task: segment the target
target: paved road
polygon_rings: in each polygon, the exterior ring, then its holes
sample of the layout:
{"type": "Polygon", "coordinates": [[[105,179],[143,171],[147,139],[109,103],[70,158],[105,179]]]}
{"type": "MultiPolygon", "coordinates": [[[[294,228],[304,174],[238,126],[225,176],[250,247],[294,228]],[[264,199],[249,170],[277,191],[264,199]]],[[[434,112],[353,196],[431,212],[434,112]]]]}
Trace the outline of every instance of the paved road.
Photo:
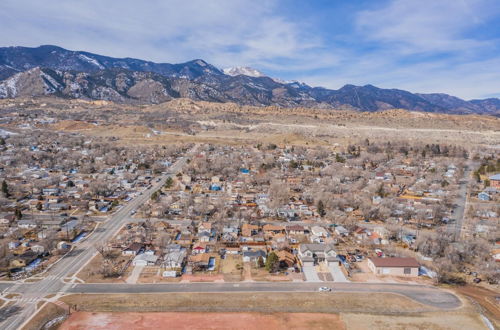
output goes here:
{"type": "Polygon", "coordinates": [[[460,181],[458,193],[458,198],[454,201],[457,207],[454,211],[454,216],[455,222],[448,225],[448,231],[454,234],[455,241],[461,239],[461,233],[463,225],[467,200],[467,190],[469,182],[471,179],[471,174],[473,167],[477,166],[477,164],[472,162],[468,162],[466,171],[464,169],[464,175],[462,180],[460,181]]]}
{"type": "Polygon", "coordinates": [[[325,282],[318,283],[304,282],[291,282],[283,283],[261,282],[239,282],[237,283],[178,283],[144,284],[77,284],[67,290],[67,293],[127,293],[131,294],[146,293],[191,292],[316,292],[320,286],[328,286],[339,292],[362,292],[377,293],[386,292],[400,294],[423,304],[442,309],[453,309],[461,306],[460,300],[454,295],[446,291],[430,286],[406,284],[370,283],[347,283],[325,282]]]}
{"type": "MultiPolygon", "coordinates": [[[[0,309],[0,329],[10,330],[11,329],[17,329],[27,320],[36,313],[36,306],[38,301],[51,293],[64,293],[73,285],[70,283],[64,283],[63,279],[74,275],[97,253],[95,247],[100,243],[105,242],[117,233],[123,225],[127,223],[129,219],[131,211],[137,208],[148,200],[152,194],[164,185],[167,178],[179,172],[186,163],[187,157],[181,157],[169,168],[169,173],[162,176],[160,181],[154,183],[152,187],[146,190],[140,195],[133,199],[114,214],[110,216],[108,220],[103,223],[86,239],[77,244],[75,248],[51,267],[47,272],[47,276],[41,281],[34,283],[17,283],[7,288],[3,293],[23,293],[23,297],[15,304],[6,308],[0,309]]],[[[190,153],[195,152],[196,145],[190,153]]]]}

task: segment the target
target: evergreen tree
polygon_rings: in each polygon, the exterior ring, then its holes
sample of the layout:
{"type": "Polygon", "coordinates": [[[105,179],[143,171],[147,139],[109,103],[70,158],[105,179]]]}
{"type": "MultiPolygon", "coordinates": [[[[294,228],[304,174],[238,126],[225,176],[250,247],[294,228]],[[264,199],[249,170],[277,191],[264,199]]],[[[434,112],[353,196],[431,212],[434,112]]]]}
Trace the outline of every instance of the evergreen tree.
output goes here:
{"type": "Polygon", "coordinates": [[[321,200],[319,200],[317,205],[317,209],[318,213],[321,217],[323,217],[327,214],[326,213],[323,201],[321,200]]]}
{"type": "Polygon", "coordinates": [[[266,260],[265,265],[266,270],[270,272],[275,270],[276,269],[279,262],[279,257],[274,252],[270,252],[266,260]]]}
{"type": "Polygon", "coordinates": [[[2,186],[2,193],[7,197],[9,197],[10,196],[9,189],[7,182],[4,180],[3,179],[2,186]]]}

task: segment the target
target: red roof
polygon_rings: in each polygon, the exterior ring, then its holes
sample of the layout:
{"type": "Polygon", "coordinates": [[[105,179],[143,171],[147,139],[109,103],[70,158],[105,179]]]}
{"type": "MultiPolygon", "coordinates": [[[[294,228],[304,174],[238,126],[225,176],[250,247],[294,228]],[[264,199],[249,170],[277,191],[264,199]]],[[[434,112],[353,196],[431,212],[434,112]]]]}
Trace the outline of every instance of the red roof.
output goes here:
{"type": "Polygon", "coordinates": [[[385,258],[370,258],[370,259],[376,267],[419,267],[419,264],[415,258],[407,257],[403,258],[395,257],[389,257],[385,258]]]}

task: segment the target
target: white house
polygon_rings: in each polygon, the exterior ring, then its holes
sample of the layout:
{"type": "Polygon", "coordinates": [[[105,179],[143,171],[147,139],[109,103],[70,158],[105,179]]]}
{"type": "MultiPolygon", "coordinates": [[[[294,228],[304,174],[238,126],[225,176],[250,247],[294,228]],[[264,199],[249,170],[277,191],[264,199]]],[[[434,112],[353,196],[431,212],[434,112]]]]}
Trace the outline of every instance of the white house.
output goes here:
{"type": "Polygon", "coordinates": [[[132,263],[133,266],[144,266],[155,265],[156,261],[158,260],[158,256],[155,255],[150,253],[141,253],[143,254],[136,255],[133,260],[132,263]]]}
{"type": "Polygon", "coordinates": [[[311,229],[311,233],[316,236],[321,237],[327,237],[329,236],[329,232],[324,228],[320,226],[313,226],[311,229]]]}
{"type": "Polygon", "coordinates": [[[314,265],[322,262],[326,264],[330,262],[338,262],[337,254],[333,247],[333,245],[329,244],[300,244],[298,256],[304,266],[314,266],[314,265]]]}

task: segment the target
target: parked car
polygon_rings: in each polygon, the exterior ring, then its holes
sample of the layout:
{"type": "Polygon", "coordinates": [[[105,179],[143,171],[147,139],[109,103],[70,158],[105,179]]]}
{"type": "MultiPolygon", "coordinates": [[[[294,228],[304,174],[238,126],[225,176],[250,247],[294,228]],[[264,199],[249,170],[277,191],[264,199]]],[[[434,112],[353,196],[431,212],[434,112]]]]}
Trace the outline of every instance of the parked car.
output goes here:
{"type": "Polygon", "coordinates": [[[331,288],[327,287],[321,287],[317,290],[320,292],[331,292],[332,290],[331,288]]]}

